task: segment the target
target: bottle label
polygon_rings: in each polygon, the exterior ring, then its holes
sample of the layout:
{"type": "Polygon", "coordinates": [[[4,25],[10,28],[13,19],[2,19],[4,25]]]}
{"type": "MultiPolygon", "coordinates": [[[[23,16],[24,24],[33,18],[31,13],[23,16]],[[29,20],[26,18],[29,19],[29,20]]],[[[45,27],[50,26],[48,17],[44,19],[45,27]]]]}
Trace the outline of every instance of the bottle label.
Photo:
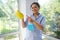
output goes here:
{"type": "Polygon", "coordinates": [[[32,31],[33,29],[34,31],[34,27],[32,23],[29,23],[28,26],[28,30],[32,31]]]}

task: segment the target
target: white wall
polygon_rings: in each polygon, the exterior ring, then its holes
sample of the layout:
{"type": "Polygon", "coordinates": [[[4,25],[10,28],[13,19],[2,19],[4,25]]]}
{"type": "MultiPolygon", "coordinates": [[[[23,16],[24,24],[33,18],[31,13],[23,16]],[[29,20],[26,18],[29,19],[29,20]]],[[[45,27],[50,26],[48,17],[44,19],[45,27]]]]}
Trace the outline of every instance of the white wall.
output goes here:
{"type": "MultiPolygon", "coordinates": [[[[27,14],[28,15],[32,14],[32,12],[30,6],[32,2],[38,2],[38,0],[19,0],[19,10],[25,15],[25,19],[27,14]]],[[[20,27],[20,31],[21,29],[20,34],[21,32],[20,37],[21,37],[20,40],[24,40],[25,34],[25,32],[26,34],[25,29],[21,28],[21,26],[20,27]]],[[[20,20],[20,25],[21,25],[21,21],[20,20]]]]}
{"type": "MultiPolygon", "coordinates": [[[[23,13],[24,13],[25,16],[26,12],[26,0],[19,0],[18,7],[19,10],[23,13]]],[[[21,20],[20,21],[20,25],[19,23],[20,27],[20,32],[19,30],[20,34],[20,39],[18,40],[23,40],[24,36],[23,32],[24,34],[24,30],[22,29],[21,20]]]]}

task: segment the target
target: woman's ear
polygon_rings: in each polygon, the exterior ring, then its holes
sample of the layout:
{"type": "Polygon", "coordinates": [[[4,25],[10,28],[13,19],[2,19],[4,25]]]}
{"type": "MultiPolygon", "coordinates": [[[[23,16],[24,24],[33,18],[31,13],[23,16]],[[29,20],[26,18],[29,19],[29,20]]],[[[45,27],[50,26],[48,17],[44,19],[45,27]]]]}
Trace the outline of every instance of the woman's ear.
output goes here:
{"type": "Polygon", "coordinates": [[[40,9],[41,8],[37,9],[40,10],[40,9]]]}

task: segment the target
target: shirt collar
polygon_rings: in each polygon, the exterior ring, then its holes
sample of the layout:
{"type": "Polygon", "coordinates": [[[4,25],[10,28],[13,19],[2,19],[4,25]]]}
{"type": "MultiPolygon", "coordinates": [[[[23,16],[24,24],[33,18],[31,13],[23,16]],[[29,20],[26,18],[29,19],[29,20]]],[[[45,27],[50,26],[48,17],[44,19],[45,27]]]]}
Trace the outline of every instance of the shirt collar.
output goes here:
{"type": "Polygon", "coordinates": [[[35,19],[36,20],[42,15],[39,13],[38,12],[38,16],[35,18],[34,15],[34,14],[33,12],[33,16],[35,19]]]}

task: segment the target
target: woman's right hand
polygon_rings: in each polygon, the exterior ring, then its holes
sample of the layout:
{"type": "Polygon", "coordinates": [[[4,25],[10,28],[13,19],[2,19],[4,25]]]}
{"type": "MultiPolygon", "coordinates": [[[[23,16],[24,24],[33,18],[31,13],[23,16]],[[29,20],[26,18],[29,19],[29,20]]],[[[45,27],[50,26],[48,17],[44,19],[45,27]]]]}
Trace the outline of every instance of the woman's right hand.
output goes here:
{"type": "Polygon", "coordinates": [[[22,27],[25,28],[26,26],[26,22],[25,24],[24,19],[22,19],[22,27]]]}
{"type": "Polygon", "coordinates": [[[31,17],[27,16],[28,20],[28,21],[32,23],[34,21],[31,17]]]}

